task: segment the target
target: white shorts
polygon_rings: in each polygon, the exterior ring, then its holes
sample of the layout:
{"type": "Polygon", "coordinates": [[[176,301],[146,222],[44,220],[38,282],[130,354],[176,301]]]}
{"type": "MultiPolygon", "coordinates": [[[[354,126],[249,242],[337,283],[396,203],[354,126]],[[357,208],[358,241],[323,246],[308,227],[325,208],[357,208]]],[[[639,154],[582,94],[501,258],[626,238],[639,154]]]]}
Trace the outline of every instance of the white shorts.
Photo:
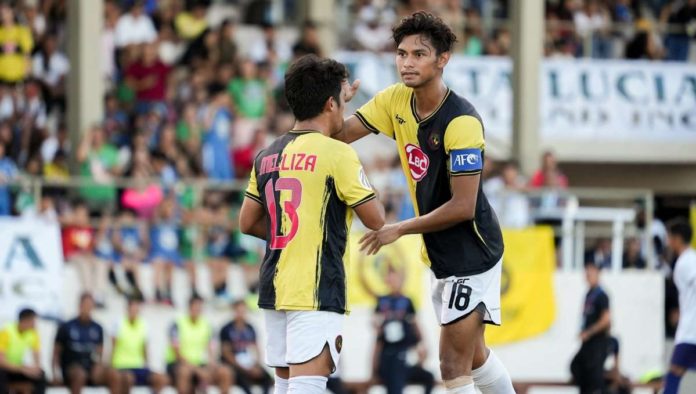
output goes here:
{"type": "Polygon", "coordinates": [[[453,276],[441,279],[432,276],[432,299],[436,317],[440,325],[447,325],[465,318],[481,304],[485,307],[483,323],[501,325],[500,306],[500,287],[502,264],[502,259],[497,264],[487,271],[479,274],[463,277],[457,277],[453,276]]]}
{"type": "Polygon", "coordinates": [[[328,344],[335,369],[338,365],[339,357],[343,344],[342,334],[345,315],[333,312],[319,311],[286,311],[264,310],[267,337],[266,344],[266,362],[269,367],[287,367],[291,364],[301,364],[309,361],[320,355],[324,348],[328,344]]]}

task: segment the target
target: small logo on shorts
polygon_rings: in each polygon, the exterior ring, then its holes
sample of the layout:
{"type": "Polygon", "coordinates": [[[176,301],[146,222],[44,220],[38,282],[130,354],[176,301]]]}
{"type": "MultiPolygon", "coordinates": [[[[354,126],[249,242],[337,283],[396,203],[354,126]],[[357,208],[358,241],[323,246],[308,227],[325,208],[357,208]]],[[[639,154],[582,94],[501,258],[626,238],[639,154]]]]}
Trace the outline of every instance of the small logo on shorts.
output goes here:
{"type": "Polygon", "coordinates": [[[342,335],[340,335],[336,337],[335,343],[335,347],[338,353],[340,353],[342,349],[343,341],[342,335]]]}

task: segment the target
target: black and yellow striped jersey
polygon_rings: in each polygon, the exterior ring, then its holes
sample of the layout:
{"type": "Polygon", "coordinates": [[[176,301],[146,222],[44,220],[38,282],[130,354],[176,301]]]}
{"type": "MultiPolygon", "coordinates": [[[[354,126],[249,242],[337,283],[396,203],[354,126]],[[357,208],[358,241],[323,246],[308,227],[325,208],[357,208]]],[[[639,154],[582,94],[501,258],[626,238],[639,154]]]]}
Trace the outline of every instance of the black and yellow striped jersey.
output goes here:
{"type": "MultiPolygon", "coordinates": [[[[383,133],[396,141],[402,167],[407,179],[416,215],[426,215],[452,199],[450,177],[478,174],[482,171],[485,147],[483,125],[479,115],[470,103],[449,90],[437,109],[428,117],[420,119],[416,112],[414,90],[399,82],[382,91],[360,108],[355,114],[364,126],[375,133],[383,133]]],[[[424,244],[423,257],[437,278],[472,275],[486,271],[499,261],[503,252],[502,234],[497,219],[479,185],[475,215],[473,220],[463,222],[445,230],[423,234],[424,244]]]]}
{"type": "Polygon", "coordinates": [[[246,196],[265,206],[268,219],[266,252],[260,271],[259,306],[264,309],[287,310],[318,310],[345,313],[347,309],[347,280],[346,275],[349,253],[347,245],[352,219],[352,208],[376,198],[355,151],[348,145],[315,131],[290,131],[256,156],[246,196]]]}

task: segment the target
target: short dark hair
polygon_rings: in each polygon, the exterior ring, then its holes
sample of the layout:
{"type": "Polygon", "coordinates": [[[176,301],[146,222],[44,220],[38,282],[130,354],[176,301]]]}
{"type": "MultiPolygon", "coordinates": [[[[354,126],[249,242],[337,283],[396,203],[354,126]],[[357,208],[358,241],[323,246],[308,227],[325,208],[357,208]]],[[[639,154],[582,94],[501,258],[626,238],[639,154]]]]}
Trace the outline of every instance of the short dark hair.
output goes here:
{"type": "Polygon", "coordinates": [[[79,300],[80,302],[80,304],[87,300],[88,299],[92,301],[94,301],[94,299],[93,295],[89,292],[85,292],[81,293],[79,300]]]}
{"type": "Polygon", "coordinates": [[[36,311],[30,308],[23,308],[19,313],[18,317],[19,321],[23,321],[28,319],[35,318],[37,315],[36,311]]]}
{"type": "Polygon", "coordinates": [[[392,30],[395,43],[398,46],[406,36],[415,35],[424,35],[434,46],[438,55],[442,53],[451,51],[457,39],[450,27],[440,18],[430,13],[423,11],[419,11],[402,19],[392,30]]]}
{"type": "Polygon", "coordinates": [[[285,95],[294,115],[299,122],[316,117],[321,113],[327,100],[332,96],[338,105],[340,101],[341,84],[348,78],[348,72],[344,65],[332,59],[322,59],[315,55],[310,54],[300,58],[291,65],[285,76],[285,95]]]}
{"type": "Polygon", "coordinates": [[[189,300],[189,304],[188,302],[189,307],[193,305],[194,303],[199,302],[203,302],[204,300],[201,296],[197,295],[193,295],[189,300]]]}
{"type": "Polygon", "coordinates": [[[677,218],[672,220],[667,223],[667,227],[669,234],[681,238],[684,243],[687,244],[691,243],[693,235],[693,230],[691,226],[687,220],[683,218],[677,218]]]}

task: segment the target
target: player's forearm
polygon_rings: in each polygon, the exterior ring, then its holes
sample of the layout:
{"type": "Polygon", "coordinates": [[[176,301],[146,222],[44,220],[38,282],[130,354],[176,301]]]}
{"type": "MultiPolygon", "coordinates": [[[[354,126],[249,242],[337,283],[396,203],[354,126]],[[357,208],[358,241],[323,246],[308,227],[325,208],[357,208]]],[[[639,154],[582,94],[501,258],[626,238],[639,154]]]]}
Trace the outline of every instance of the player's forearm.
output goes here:
{"type": "Polygon", "coordinates": [[[471,210],[463,204],[456,203],[453,199],[449,201],[428,214],[406,220],[400,223],[399,228],[401,235],[430,233],[444,230],[464,221],[473,219],[473,215],[469,213],[471,210]]]}
{"type": "Polygon", "coordinates": [[[332,137],[345,143],[349,144],[370,134],[371,134],[371,131],[364,127],[364,126],[356,116],[353,115],[346,119],[345,119],[343,127],[341,131],[337,134],[332,137]]]}

